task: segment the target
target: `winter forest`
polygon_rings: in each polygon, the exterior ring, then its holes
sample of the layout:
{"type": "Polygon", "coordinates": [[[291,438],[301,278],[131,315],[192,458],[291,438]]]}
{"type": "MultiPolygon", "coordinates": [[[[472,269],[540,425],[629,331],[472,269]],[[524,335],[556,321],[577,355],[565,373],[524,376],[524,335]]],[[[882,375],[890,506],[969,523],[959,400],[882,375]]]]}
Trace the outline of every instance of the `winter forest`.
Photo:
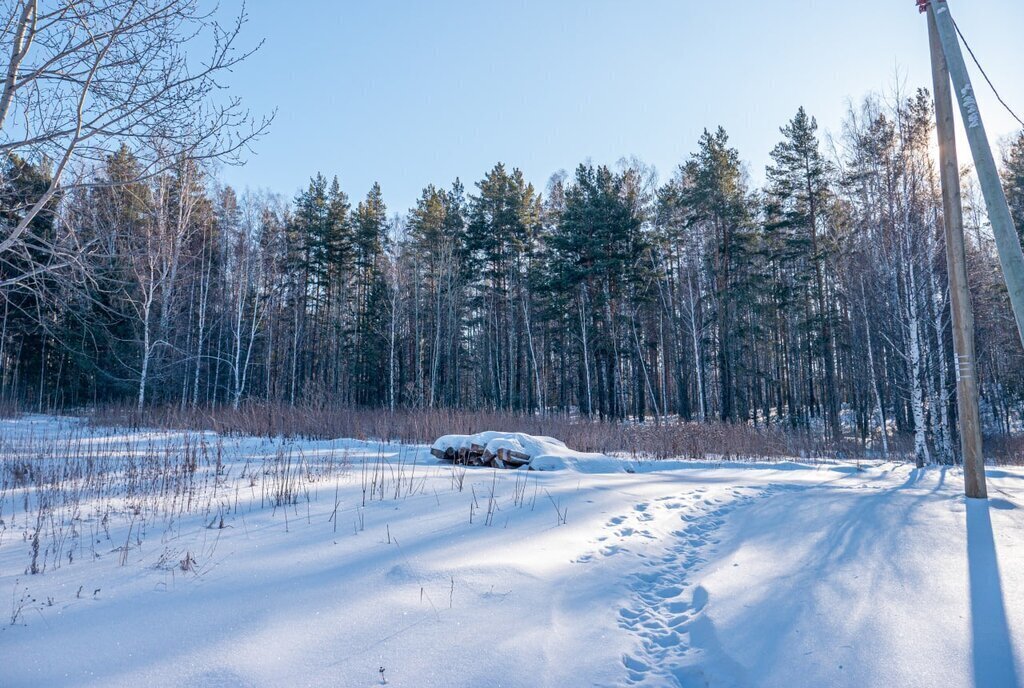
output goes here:
{"type": "MultiPolygon", "coordinates": [[[[526,414],[574,414],[609,421],[711,420],[808,430],[832,438],[848,436],[886,453],[891,442],[929,462],[951,463],[957,458],[955,372],[931,97],[923,87],[910,96],[869,97],[850,109],[840,131],[826,135],[802,107],[781,128],[760,188],[724,130],[709,128],[665,181],[640,159],[622,159],[612,166],[587,162],[544,180],[529,180],[511,164],[499,162],[477,181],[426,185],[414,208],[386,208],[379,184],[366,191],[340,188],[337,179],[317,171],[294,199],[268,190],[236,190],[219,182],[215,166],[183,158],[148,176],[138,153],[127,142],[101,157],[76,189],[53,195],[0,265],[0,393],[6,401],[41,411],[107,404],[209,407],[253,403],[404,408],[490,409],[526,414]]],[[[987,436],[1005,435],[1018,428],[1024,408],[1024,360],[977,187],[967,166],[963,172],[968,257],[975,308],[982,411],[987,436]]],[[[11,152],[3,165],[3,214],[11,223],[47,189],[51,167],[11,152]]],[[[1018,218],[1024,218],[1024,132],[1004,147],[1004,187],[1018,218]]]]}
{"type": "Polygon", "coordinates": [[[1022,688],[1024,679],[1024,132],[1019,0],[937,0],[739,3],[597,0],[304,0],[299,3],[196,0],[0,0],[0,686],[7,688],[233,687],[572,688],[1022,688]]]}

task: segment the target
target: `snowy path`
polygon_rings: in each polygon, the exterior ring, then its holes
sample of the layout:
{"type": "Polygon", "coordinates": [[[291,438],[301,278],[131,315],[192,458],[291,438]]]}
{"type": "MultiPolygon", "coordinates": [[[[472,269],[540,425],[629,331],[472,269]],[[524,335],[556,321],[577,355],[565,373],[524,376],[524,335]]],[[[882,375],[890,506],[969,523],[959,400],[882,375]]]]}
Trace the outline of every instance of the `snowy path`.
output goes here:
{"type": "MultiPolygon", "coordinates": [[[[58,566],[51,560],[39,576],[27,573],[36,516],[16,489],[0,501],[0,593],[13,603],[30,599],[15,624],[0,607],[0,686],[372,686],[384,666],[389,685],[408,688],[578,686],[838,686],[943,686],[1011,687],[1019,683],[1024,648],[1024,469],[991,469],[989,505],[965,504],[958,472],[900,466],[829,466],[603,462],[597,468],[537,473],[469,469],[463,477],[429,459],[423,448],[345,441],[299,443],[304,477],[296,504],[275,510],[266,503],[282,444],[234,437],[216,449],[215,499],[197,511],[166,520],[146,511],[161,501],[115,494],[99,505],[81,503],[58,566]],[[371,464],[383,469],[384,489],[371,499],[364,495],[371,464]],[[197,562],[186,572],[178,563],[190,552],[197,562]],[[316,473],[327,456],[335,472],[316,473]]],[[[81,442],[122,457],[180,440],[171,433],[99,434],[81,442]]],[[[0,438],[25,430],[25,423],[0,422],[0,438]]],[[[32,427],[35,434],[58,433],[60,424],[44,420],[32,427]]]]}
{"type": "Polygon", "coordinates": [[[930,469],[919,471],[901,466],[889,471],[874,470],[817,486],[783,490],[734,513],[719,533],[721,542],[713,559],[701,570],[701,600],[707,603],[700,622],[690,626],[690,645],[699,649],[699,657],[690,664],[683,686],[864,686],[1014,688],[1020,684],[1024,637],[1024,478],[1019,471],[990,470],[990,490],[997,496],[985,503],[962,499],[962,479],[954,470],[930,469]]]}
{"type": "Polygon", "coordinates": [[[665,553],[645,562],[640,572],[632,574],[630,586],[634,599],[619,611],[619,625],[640,637],[640,646],[637,652],[623,655],[629,685],[671,685],[674,680],[687,685],[692,636],[699,631],[708,597],[706,589],[692,580],[692,570],[704,563],[719,541],[715,535],[729,513],[755,499],[767,497],[773,491],[771,487],[762,489],[736,488],[722,498],[707,497],[705,488],[697,488],[685,498],[663,497],[650,504],[636,505],[641,519],[652,518],[650,510],[662,510],[678,515],[681,528],[669,533],[670,545],[665,553]]]}

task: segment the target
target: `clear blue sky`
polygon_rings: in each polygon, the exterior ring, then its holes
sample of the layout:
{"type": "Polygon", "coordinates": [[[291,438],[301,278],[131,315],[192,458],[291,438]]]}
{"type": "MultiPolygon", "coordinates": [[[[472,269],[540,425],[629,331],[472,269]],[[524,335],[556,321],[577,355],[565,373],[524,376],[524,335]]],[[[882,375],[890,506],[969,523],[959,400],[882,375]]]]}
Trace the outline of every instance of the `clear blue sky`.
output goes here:
{"type": "MultiPolygon", "coordinates": [[[[247,40],[267,39],[261,51],[238,69],[229,83],[257,113],[278,109],[272,129],[243,167],[223,170],[226,181],[240,187],[264,187],[291,196],[318,171],[337,176],[351,197],[360,199],[375,180],[381,183],[390,212],[406,212],[426,183],[447,185],[458,175],[469,190],[498,160],[519,168],[542,190],[551,174],[586,160],[607,164],[632,154],[655,166],[664,181],[693,149],[702,129],[724,125],[758,183],[782,124],[803,104],[824,129],[837,131],[849,101],[871,92],[891,93],[897,83],[908,88],[930,85],[926,22],[909,0],[347,0],[250,0],[247,40]]],[[[1024,4],[1018,0],[954,0],[953,14],[1004,98],[1024,117],[1024,4]]],[[[975,70],[975,85],[990,134],[994,140],[1016,129],[975,70]]]]}

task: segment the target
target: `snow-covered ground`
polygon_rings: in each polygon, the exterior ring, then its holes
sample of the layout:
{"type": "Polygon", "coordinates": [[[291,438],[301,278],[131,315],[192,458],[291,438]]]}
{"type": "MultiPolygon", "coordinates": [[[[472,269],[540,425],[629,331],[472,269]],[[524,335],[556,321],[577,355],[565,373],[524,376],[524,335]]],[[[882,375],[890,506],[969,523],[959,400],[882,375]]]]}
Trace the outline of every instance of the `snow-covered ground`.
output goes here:
{"type": "Polygon", "coordinates": [[[287,442],[178,433],[96,431],[74,421],[39,417],[0,422],[0,447],[6,486],[0,494],[0,594],[0,661],[0,686],[373,686],[385,680],[392,686],[1014,686],[1024,669],[1024,469],[989,469],[990,501],[965,501],[959,471],[898,465],[698,464],[681,462],[571,461],[553,472],[468,469],[439,464],[425,448],[357,442],[287,442]],[[38,493],[41,476],[60,474],[62,482],[38,493]],[[58,471],[67,463],[90,466],[76,473],[58,471]],[[32,575],[33,543],[38,541],[37,574],[32,575]]]}

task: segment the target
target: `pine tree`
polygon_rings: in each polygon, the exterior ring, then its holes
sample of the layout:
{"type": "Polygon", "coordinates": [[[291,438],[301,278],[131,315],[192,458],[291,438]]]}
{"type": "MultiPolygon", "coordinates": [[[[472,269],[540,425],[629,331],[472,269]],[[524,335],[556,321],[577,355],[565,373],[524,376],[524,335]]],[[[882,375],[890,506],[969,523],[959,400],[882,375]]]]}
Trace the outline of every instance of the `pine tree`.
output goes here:
{"type": "Polygon", "coordinates": [[[355,252],[351,208],[347,194],[341,190],[337,177],[333,177],[326,199],[326,222],[324,230],[327,287],[325,297],[324,335],[326,339],[324,354],[328,360],[325,364],[324,383],[332,395],[344,396],[342,390],[345,385],[343,361],[352,355],[350,339],[346,332],[346,320],[347,300],[351,292],[352,272],[355,252]]]}
{"type": "MultiPolygon", "coordinates": [[[[55,214],[60,198],[55,196],[46,208],[31,220],[24,243],[25,251],[9,252],[0,263],[0,350],[0,399],[5,399],[8,386],[18,384],[11,371],[22,367],[33,377],[29,387],[35,392],[30,397],[42,411],[45,406],[45,391],[53,386],[52,364],[61,354],[61,323],[37,316],[42,313],[52,314],[58,284],[46,272],[36,273],[54,260],[44,249],[53,241],[55,229],[55,214]],[[16,350],[17,360],[7,358],[16,350]]],[[[25,210],[41,196],[50,184],[50,175],[45,166],[32,164],[15,155],[6,155],[0,170],[0,225],[8,228],[17,224],[25,210]]]]}
{"type": "Polygon", "coordinates": [[[431,407],[437,404],[452,403],[458,399],[457,382],[458,351],[460,340],[460,306],[459,291],[468,276],[465,272],[466,242],[461,183],[457,179],[449,192],[430,185],[426,187],[409,215],[408,228],[415,281],[413,298],[417,306],[413,309],[414,327],[415,386],[418,403],[431,407]]]}
{"type": "Polygon", "coordinates": [[[832,166],[821,154],[817,137],[817,122],[801,107],[793,119],[781,129],[784,139],[771,152],[773,163],[767,170],[772,221],[772,229],[783,234],[783,252],[794,259],[793,274],[804,301],[805,325],[814,357],[822,361],[825,374],[817,391],[811,374],[806,375],[811,407],[815,406],[818,393],[823,397],[827,426],[834,437],[840,436],[839,415],[839,392],[837,388],[836,363],[833,336],[833,315],[825,278],[825,264],[830,251],[826,235],[827,209],[831,192],[830,181],[832,166]]]}
{"type": "Polygon", "coordinates": [[[597,411],[601,417],[622,418],[628,412],[619,365],[621,357],[634,348],[627,341],[627,320],[632,315],[630,307],[640,300],[638,294],[647,281],[645,254],[649,246],[643,231],[644,216],[637,190],[629,172],[617,175],[608,168],[579,165],[574,183],[565,190],[564,208],[556,226],[550,233],[547,243],[557,258],[551,261],[551,286],[567,301],[574,303],[573,314],[581,348],[578,355],[580,373],[578,377],[580,407],[589,412],[597,411]],[[596,405],[592,395],[591,387],[597,388],[596,405]]]}
{"type": "Polygon", "coordinates": [[[466,239],[468,268],[476,278],[473,285],[471,325],[483,344],[476,366],[482,371],[479,393],[480,402],[496,408],[518,409],[528,405],[529,384],[526,366],[521,365],[525,348],[523,341],[524,329],[521,313],[526,284],[526,270],[540,225],[540,201],[532,185],[527,183],[521,171],[514,169],[510,174],[500,162],[477,185],[480,194],[470,197],[466,239]]]}
{"type": "Polygon", "coordinates": [[[737,420],[737,370],[741,335],[737,309],[744,296],[744,272],[751,262],[749,201],[738,152],[728,144],[728,134],[720,127],[713,133],[705,130],[699,141],[698,150],[682,168],[674,201],[679,206],[684,231],[692,235],[700,247],[697,252],[704,258],[713,287],[713,302],[717,334],[716,356],[719,392],[719,418],[729,421],[737,420]]]}
{"type": "Polygon", "coordinates": [[[386,354],[387,273],[388,223],[380,184],[374,183],[363,202],[359,203],[353,216],[353,241],[355,284],[354,382],[356,402],[363,404],[380,404],[384,402],[387,377],[386,354]]]}
{"type": "Polygon", "coordinates": [[[1024,243],[1024,130],[1022,130],[1011,143],[1004,158],[1003,181],[1011,213],[1020,239],[1024,243]]]}

